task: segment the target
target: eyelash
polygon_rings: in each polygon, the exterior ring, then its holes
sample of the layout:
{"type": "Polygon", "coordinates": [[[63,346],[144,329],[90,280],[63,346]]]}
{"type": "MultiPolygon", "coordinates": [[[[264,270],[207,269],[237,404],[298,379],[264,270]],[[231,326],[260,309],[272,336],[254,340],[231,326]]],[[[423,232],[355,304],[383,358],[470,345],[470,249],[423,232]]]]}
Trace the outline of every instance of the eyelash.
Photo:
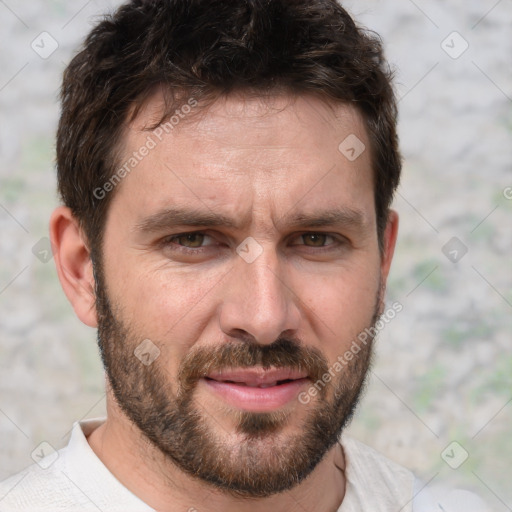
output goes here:
{"type": "MultiPolygon", "coordinates": [[[[171,250],[180,252],[187,255],[199,255],[205,252],[210,246],[206,246],[195,248],[190,248],[174,243],[174,240],[190,235],[204,235],[211,238],[211,236],[202,231],[197,231],[193,232],[187,232],[174,235],[167,237],[162,240],[163,247],[176,246],[171,250]]],[[[324,246],[317,247],[311,246],[307,246],[304,244],[298,244],[313,250],[318,253],[328,252],[344,244],[344,241],[339,237],[337,237],[328,233],[320,232],[304,232],[296,236],[301,237],[307,235],[323,235],[333,239],[334,243],[324,246]]]]}

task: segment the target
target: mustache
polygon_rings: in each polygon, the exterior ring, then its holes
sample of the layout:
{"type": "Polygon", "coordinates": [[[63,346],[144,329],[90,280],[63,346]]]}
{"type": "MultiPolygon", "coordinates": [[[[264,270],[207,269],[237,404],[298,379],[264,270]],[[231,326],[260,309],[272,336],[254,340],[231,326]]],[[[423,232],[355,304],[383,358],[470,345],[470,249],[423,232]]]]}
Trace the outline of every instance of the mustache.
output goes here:
{"type": "Polygon", "coordinates": [[[315,382],[328,372],[328,362],[319,350],[313,347],[304,346],[299,339],[281,338],[268,345],[262,345],[252,341],[242,341],[226,343],[213,348],[209,347],[200,347],[188,353],[182,361],[178,373],[178,380],[183,394],[190,390],[198,380],[213,372],[221,371],[230,368],[242,368],[261,367],[265,369],[274,368],[286,368],[306,372],[311,380],[315,382]]]}

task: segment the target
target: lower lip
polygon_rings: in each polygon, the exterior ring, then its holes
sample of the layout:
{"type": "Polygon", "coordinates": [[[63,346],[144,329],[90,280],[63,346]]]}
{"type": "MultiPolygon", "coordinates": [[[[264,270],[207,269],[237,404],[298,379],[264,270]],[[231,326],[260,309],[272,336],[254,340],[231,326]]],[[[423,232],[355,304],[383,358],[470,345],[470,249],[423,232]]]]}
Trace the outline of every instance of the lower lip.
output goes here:
{"type": "Polygon", "coordinates": [[[273,411],[285,405],[295,399],[303,386],[310,380],[306,378],[302,378],[286,383],[266,388],[251,387],[232,383],[216,381],[211,379],[201,379],[207,386],[231,405],[237,408],[252,412],[266,412],[273,411]]]}

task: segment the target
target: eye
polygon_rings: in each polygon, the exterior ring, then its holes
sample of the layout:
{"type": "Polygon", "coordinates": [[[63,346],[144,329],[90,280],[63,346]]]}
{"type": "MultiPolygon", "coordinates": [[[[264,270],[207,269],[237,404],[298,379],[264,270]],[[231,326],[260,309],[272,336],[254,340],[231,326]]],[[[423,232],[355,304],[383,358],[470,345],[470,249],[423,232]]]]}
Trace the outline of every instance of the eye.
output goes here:
{"type": "MultiPolygon", "coordinates": [[[[208,252],[219,247],[214,238],[204,232],[195,232],[181,233],[164,238],[161,242],[162,246],[167,250],[193,256],[208,252]]],[[[339,237],[321,232],[307,232],[299,235],[294,238],[291,246],[296,246],[305,247],[312,250],[317,253],[339,249],[343,247],[344,243],[343,237],[339,237]]]]}
{"type": "Polygon", "coordinates": [[[303,243],[293,243],[292,245],[305,247],[318,250],[316,252],[328,251],[342,247],[345,241],[343,237],[336,237],[336,236],[321,232],[307,232],[298,236],[295,240],[301,240],[303,243]]]}
{"type": "MultiPolygon", "coordinates": [[[[305,242],[304,245],[311,247],[324,247],[327,239],[334,239],[333,237],[325,233],[305,233],[299,236],[305,242]],[[309,240],[310,244],[307,243],[309,240]]],[[[331,243],[327,245],[332,245],[331,243]]]]}
{"type": "Polygon", "coordinates": [[[215,244],[211,242],[206,244],[204,242],[208,240],[214,241],[212,237],[203,232],[191,232],[187,233],[181,233],[164,238],[161,243],[166,249],[170,249],[174,251],[182,252],[188,254],[196,254],[201,252],[209,247],[215,244]]]}
{"type": "Polygon", "coordinates": [[[196,248],[201,247],[204,240],[207,235],[203,233],[199,232],[195,232],[193,233],[189,233],[177,235],[167,240],[172,243],[177,243],[178,245],[182,245],[189,248],[196,248]]]}

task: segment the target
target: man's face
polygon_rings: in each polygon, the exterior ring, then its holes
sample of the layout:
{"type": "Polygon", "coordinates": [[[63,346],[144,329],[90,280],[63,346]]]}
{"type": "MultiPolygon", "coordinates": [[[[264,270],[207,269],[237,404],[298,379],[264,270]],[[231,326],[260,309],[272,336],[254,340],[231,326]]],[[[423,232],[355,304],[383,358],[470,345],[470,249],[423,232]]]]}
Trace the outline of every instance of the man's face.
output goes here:
{"type": "Polygon", "coordinates": [[[370,362],[371,343],[362,346],[359,353],[339,370],[332,369],[360,332],[374,324],[379,311],[383,280],[376,228],[373,181],[369,149],[355,159],[346,157],[338,148],[341,142],[354,135],[369,148],[369,142],[360,116],[349,106],[328,107],[315,97],[277,97],[268,101],[233,96],[216,102],[210,110],[196,118],[182,121],[168,134],[140,130],[151,123],[162,105],[159,95],[154,97],[127,132],[123,150],[126,160],[148,142],[148,134],[156,144],[121,183],[112,202],[106,224],[97,302],[100,345],[114,395],[122,410],[169,460],[185,471],[237,495],[264,496],[292,487],[306,477],[335,442],[353,411],[370,362]],[[307,404],[297,398],[330,370],[332,377],[307,404]],[[189,223],[192,214],[226,218],[214,223],[196,219],[189,223]]]}

